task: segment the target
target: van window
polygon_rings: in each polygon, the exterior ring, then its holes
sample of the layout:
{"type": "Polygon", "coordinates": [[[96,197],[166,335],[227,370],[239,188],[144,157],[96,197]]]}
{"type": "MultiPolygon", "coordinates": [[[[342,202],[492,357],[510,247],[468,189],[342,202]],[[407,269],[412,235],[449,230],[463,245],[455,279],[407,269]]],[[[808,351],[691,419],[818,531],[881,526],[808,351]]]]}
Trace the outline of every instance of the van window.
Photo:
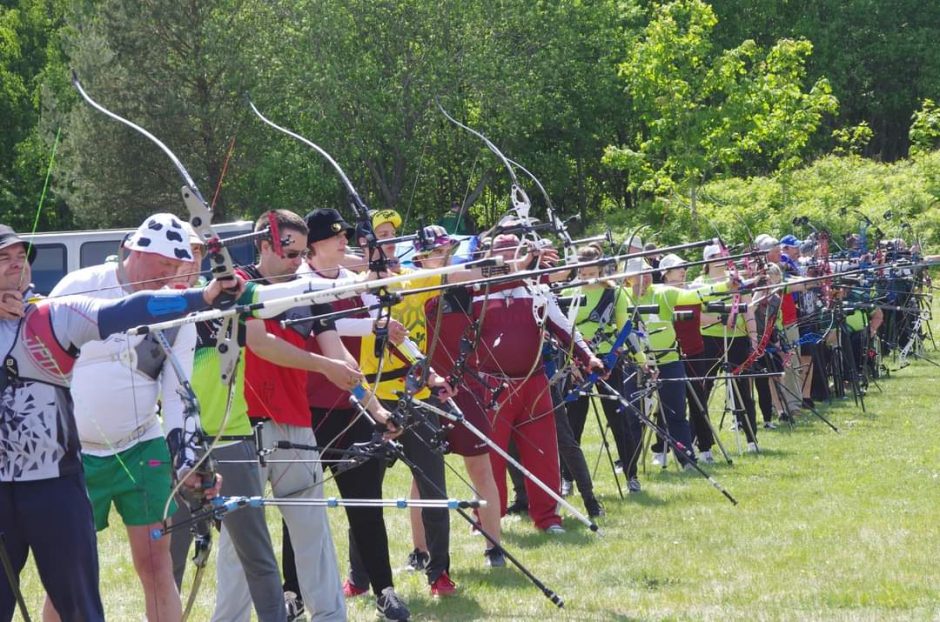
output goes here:
{"type": "Polygon", "coordinates": [[[36,257],[31,266],[34,289],[37,294],[48,295],[54,287],[65,275],[67,271],[67,254],[65,244],[36,244],[35,247],[37,252],[36,257]]]}
{"type": "MultiPolygon", "coordinates": [[[[252,241],[243,241],[229,247],[229,252],[232,258],[233,262],[236,266],[249,265],[253,264],[256,259],[256,250],[252,241]]],[[[220,238],[225,239],[251,232],[251,228],[246,231],[234,231],[221,233],[220,238]]],[[[207,273],[210,268],[207,258],[203,263],[203,271],[207,273]]]]}
{"type": "Polygon", "coordinates": [[[80,267],[83,268],[103,264],[109,255],[117,255],[119,251],[120,241],[114,240],[98,241],[86,242],[81,245],[80,252],[80,267]]]}

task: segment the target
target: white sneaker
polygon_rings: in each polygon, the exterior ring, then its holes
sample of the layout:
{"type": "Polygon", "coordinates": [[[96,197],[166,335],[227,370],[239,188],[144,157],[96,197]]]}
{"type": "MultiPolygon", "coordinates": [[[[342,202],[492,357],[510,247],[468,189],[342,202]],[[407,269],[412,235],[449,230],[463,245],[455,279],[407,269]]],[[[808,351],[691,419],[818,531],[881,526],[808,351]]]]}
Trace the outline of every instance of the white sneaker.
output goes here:
{"type": "Polygon", "coordinates": [[[746,448],[747,453],[758,453],[758,447],[756,443],[754,442],[750,442],[748,443],[747,444],[747,450],[746,448]]]}
{"type": "Polygon", "coordinates": [[[658,453],[654,452],[652,459],[652,464],[659,467],[666,468],[667,464],[667,457],[666,453],[658,453]]]}
{"type": "Polygon", "coordinates": [[[705,451],[701,451],[699,455],[700,460],[708,464],[713,464],[715,461],[712,452],[709,450],[705,451]]]}
{"type": "Polygon", "coordinates": [[[561,525],[557,524],[553,524],[545,529],[545,533],[553,535],[566,533],[566,530],[561,525]]]}
{"type": "Polygon", "coordinates": [[[561,484],[561,497],[567,497],[571,495],[573,488],[573,484],[570,480],[562,479],[561,484]]]}

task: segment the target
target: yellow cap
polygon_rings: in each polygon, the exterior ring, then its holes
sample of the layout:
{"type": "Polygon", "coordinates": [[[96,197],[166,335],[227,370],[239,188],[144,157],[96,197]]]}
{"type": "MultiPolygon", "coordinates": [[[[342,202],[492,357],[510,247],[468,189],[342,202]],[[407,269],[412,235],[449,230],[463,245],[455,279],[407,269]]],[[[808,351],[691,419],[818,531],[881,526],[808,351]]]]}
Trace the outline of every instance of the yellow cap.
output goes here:
{"type": "Polygon", "coordinates": [[[382,210],[374,210],[371,214],[371,222],[373,229],[385,223],[391,223],[396,230],[400,229],[403,221],[400,215],[397,211],[390,209],[384,209],[382,210]]]}

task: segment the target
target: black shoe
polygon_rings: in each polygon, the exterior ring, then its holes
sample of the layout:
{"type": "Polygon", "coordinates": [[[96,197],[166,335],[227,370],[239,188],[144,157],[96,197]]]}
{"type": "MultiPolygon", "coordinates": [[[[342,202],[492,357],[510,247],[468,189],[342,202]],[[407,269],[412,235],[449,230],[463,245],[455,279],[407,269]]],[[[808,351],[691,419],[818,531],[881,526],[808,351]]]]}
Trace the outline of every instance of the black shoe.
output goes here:
{"type": "Polygon", "coordinates": [[[403,602],[395,592],[393,587],[390,586],[385,588],[382,592],[376,599],[376,607],[378,614],[382,619],[395,622],[402,621],[410,620],[410,612],[403,602]]]}
{"type": "Polygon", "coordinates": [[[515,514],[524,515],[528,513],[528,505],[527,501],[516,499],[511,505],[507,507],[507,514],[515,514]]]}
{"type": "Polygon", "coordinates": [[[804,398],[802,402],[804,408],[810,409],[814,409],[815,403],[812,398],[804,398]]]}
{"type": "Polygon", "coordinates": [[[409,555],[406,564],[406,570],[421,572],[425,570],[429,561],[430,557],[428,552],[421,551],[415,548],[409,555]]]}
{"type": "Polygon", "coordinates": [[[486,567],[505,567],[506,565],[505,557],[501,548],[497,546],[484,550],[484,562],[486,567]]]}
{"type": "Polygon", "coordinates": [[[605,516],[606,513],[603,507],[597,499],[594,496],[584,497],[584,505],[588,515],[591,518],[596,518],[605,516]]]}
{"type": "Polygon", "coordinates": [[[628,485],[627,485],[629,493],[633,494],[641,492],[641,485],[639,481],[636,477],[633,477],[628,480],[628,485]]]}

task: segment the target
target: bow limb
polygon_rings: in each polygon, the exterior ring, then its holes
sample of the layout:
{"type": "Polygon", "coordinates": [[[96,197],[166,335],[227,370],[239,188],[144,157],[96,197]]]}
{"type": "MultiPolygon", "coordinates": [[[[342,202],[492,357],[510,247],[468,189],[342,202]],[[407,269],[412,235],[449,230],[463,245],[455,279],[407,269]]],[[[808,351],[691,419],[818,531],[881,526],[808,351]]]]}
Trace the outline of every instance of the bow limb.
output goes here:
{"type": "MultiPolygon", "coordinates": [[[[72,83],[82,98],[95,110],[141,134],[163,151],[173,164],[183,181],[181,192],[183,201],[189,215],[189,221],[195,231],[206,243],[212,274],[217,280],[231,280],[235,278],[235,266],[230,254],[211,225],[213,212],[201,194],[194,180],[178,158],[168,147],[149,131],[102,106],[86,93],[75,71],[72,71],[72,83]]],[[[184,429],[191,426],[193,435],[190,439],[183,438],[180,450],[185,452],[190,443],[199,446],[194,461],[189,466],[192,472],[199,473],[212,487],[216,480],[215,467],[210,457],[212,449],[219,440],[230,413],[231,398],[218,434],[211,444],[207,444],[199,422],[199,408],[188,379],[164,335],[158,331],[156,337],[179,378],[181,396],[185,404],[184,429]]],[[[230,396],[233,390],[236,371],[240,354],[235,333],[237,326],[234,316],[223,320],[217,336],[217,350],[220,358],[221,380],[229,385],[230,396]]],[[[198,535],[196,556],[197,578],[187,604],[187,614],[198,591],[201,567],[205,566],[211,544],[211,530],[208,525],[203,525],[198,535]]],[[[163,524],[166,525],[172,499],[184,481],[180,480],[167,498],[164,508],[163,524]]],[[[218,303],[229,304],[236,302],[233,294],[224,293],[218,303]]],[[[205,498],[201,497],[197,502],[205,504],[205,498]]]]}
{"type": "MultiPolygon", "coordinates": [[[[213,276],[217,279],[234,279],[235,266],[228,249],[223,245],[211,225],[213,213],[198,189],[193,179],[179,159],[168,147],[149,131],[102,106],[87,94],[80,82],[77,73],[72,71],[72,83],[80,95],[91,107],[112,119],[121,123],[144,136],[164,152],[174,165],[183,181],[181,193],[190,218],[189,222],[197,233],[206,243],[213,276]]],[[[227,320],[220,333],[220,340],[217,347],[222,361],[222,382],[229,382],[233,376],[239,355],[239,350],[232,340],[235,328],[232,320],[227,320]]],[[[233,295],[223,294],[220,304],[229,304],[235,301],[233,295]]]]}
{"type": "Polygon", "coordinates": [[[249,98],[248,104],[257,117],[265,124],[311,148],[324,158],[335,170],[347,192],[350,207],[355,215],[355,219],[357,223],[356,237],[365,239],[366,243],[370,270],[377,273],[382,273],[388,271],[387,260],[378,242],[371,224],[368,206],[357,191],[340,165],[326,150],[307,138],[270,120],[262,114],[249,98]],[[378,251],[378,257],[373,259],[373,251],[378,251]]]}

